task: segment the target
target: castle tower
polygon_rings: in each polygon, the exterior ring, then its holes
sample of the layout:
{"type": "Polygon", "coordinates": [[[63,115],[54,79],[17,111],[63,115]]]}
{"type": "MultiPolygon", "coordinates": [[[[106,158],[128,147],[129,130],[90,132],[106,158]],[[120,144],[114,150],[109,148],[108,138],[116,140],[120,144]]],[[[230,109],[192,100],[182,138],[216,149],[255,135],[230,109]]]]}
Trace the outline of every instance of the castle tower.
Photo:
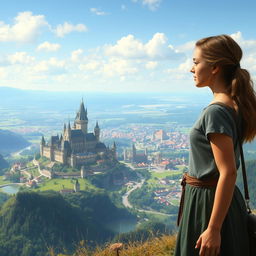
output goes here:
{"type": "Polygon", "coordinates": [[[40,147],[40,154],[42,157],[44,153],[45,141],[44,137],[43,135],[41,140],[40,147]]]}
{"type": "Polygon", "coordinates": [[[64,141],[69,141],[70,143],[71,137],[71,130],[70,121],[67,128],[65,124],[64,127],[64,141]]]}
{"type": "Polygon", "coordinates": [[[98,125],[98,121],[97,120],[96,125],[94,129],[94,134],[96,138],[97,142],[99,142],[100,133],[100,129],[98,125]]]}
{"type": "Polygon", "coordinates": [[[74,124],[75,129],[81,129],[85,135],[86,133],[87,135],[88,127],[88,123],[87,112],[87,108],[86,111],[84,106],[83,99],[80,105],[79,111],[78,111],[75,119],[74,124]]]}

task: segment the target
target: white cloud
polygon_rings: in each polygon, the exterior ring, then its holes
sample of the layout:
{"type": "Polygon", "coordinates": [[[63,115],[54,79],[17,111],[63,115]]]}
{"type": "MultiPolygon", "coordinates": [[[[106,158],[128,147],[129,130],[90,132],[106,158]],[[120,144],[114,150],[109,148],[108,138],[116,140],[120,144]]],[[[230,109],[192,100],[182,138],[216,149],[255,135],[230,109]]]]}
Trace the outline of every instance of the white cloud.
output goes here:
{"type": "Polygon", "coordinates": [[[74,51],[71,53],[71,61],[76,62],[82,61],[83,59],[83,51],[82,49],[78,49],[74,51]]]}
{"type": "Polygon", "coordinates": [[[167,73],[171,74],[173,79],[178,80],[187,79],[191,78],[192,80],[190,70],[191,70],[192,64],[191,58],[188,58],[186,61],[180,64],[179,65],[177,68],[171,68],[166,70],[166,74],[167,73]]]}
{"type": "Polygon", "coordinates": [[[158,63],[154,61],[150,61],[146,63],[145,66],[147,69],[155,69],[158,65],[158,63]]]}
{"type": "Polygon", "coordinates": [[[111,58],[109,62],[104,65],[103,68],[102,72],[106,75],[111,77],[114,76],[118,75],[119,76],[123,76],[126,74],[132,74],[138,72],[138,69],[128,61],[123,59],[115,58],[111,58]]]}
{"type": "Polygon", "coordinates": [[[43,15],[33,15],[32,12],[20,12],[14,19],[14,24],[12,25],[5,24],[5,23],[0,21],[0,41],[5,42],[30,42],[34,40],[40,33],[42,28],[48,26],[49,26],[43,15]]]}
{"type": "Polygon", "coordinates": [[[102,67],[102,62],[94,60],[92,60],[84,64],[81,64],[79,67],[80,70],[88,71],[92,71],[100,69],[101,65],[102,67]]]}
{"type": "Polygon", "coordinates": [[[116,56],[128,58],[133,59],[149,59],[153,60],[176,59],[181,57],[181,54],[176,51],[171,45],[168,45],[168,40],[166,36],[162,33],[156,33],[151,40],[148,41],[148,43],[144,44],[132,35],[127,35],[129,36],[124,37],[117,41],[116,45],[105,46],[105,54],[109,56],[116,56]]]}
{"type": "Polygon", "coordinates": [[[150,10],[154,11],[159,8],[160,4],[161,4],[162,0],[132,0],[132,2],[136,2],[134,3],[140,2],[145,6],[147,6],[150,10]]]}
{"type": "Polygon", "coordinates": [[[50,43],[47,41],[43,43],[38,46],[37,49],[39,51],[43,50],[46,51],[50,52],[51,51],[55,51],[59,50],[61,46],[59,45],[61,44],[56,44],[50,43]]]}
{"type": "Polygon", "coordinates": [[[150,10],[155,10],[160,6],[161,0],[144,0],[142,1],[143,5],[144,5],[148,6],[150,10]]]}
{"type": "Polygon", "coordinates": [[[256,46],[256,40],[245,40],[243,37],[242,33],[239,31],[230,35],[241,47],[243,51],[243,57],[241,63],[242,68],[248,69],[249,72],[254,73],[256,72],[256,54],[255,50],[256,46]]]}
{"type": "Polygon", "coordinates": [[[5,69],[6,68],[0,67],[0,78],[3,79],[7,76],[5,69]]]}
{"type": "Polygon", "coordinates": [[[177,46],[176,49],[181,52],[186,52],[190,54],[191,54],[191,53],[193,50],[195,46],[196,41],[190,41],[188,42],[187,42],[184,44],[177,46]]]}
{"type": "Polygon", "coordinates": [[[35,57],[30,56],[25,52],[17,52],[8,56],[7,57],[7,61],[11,64],[30,64],[30,65],[34,63],[35,59],[35,57]]]}
{"type": "Polygon", "coordinates": [[[56,75],[61,74],[66,72],[66,66],[65,61],[56,59],[57,58],[51,58],[48,60],[41,61],[34,66],[32,70],[32,72],[45,74],[48,75],[56,75]]]}
{"type": "Polygon", "coordinates": [[[109,14],[105,12],[100,10],[99,8],[90,8],[91,13],[95,14],[99,16],[102,16],[107,15],[109,14]]]}
{"type": "Polygon", "coordinates": [[[78,32],[86,32],[88,30],[86,26],[84,24],[80,24],[74,25],[67,22],[64,22],[66,23],[57,26],[56,29],[53,30],[58,37],[64,37],[65,35],[75,31],[78,32]]]}

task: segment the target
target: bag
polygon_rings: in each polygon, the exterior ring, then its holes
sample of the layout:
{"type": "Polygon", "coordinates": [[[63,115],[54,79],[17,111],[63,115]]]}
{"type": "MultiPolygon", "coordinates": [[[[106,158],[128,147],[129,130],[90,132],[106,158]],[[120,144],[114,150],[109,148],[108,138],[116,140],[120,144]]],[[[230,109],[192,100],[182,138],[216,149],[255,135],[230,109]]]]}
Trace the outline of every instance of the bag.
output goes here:
{"type": "Polygon", "coordinates": [[[256,215],[252,213],[248,213],[248,218],[247,223],[249,239],[250,252],[250,256],[256,256],[256,215]]]}

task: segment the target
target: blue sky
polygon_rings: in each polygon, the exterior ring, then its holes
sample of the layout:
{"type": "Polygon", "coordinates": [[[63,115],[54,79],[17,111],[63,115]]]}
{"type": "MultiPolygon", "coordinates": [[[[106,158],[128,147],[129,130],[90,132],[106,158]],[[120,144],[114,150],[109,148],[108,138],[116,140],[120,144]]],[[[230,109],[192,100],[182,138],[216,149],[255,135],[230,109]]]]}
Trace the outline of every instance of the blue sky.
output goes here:
{"type": "Polygon", "coordinates": [[[39,90],[70,91],[143,92],[151,92],[194,91],[192,76],[189,72],[194,44],[196,40],[206,36],[220,34],[230,34],[241,46],[244,52],[242,67],[248,68],[255,80],[256,73],[256,23],[255,19],[256,3],[252,0],[217,0],[213,1],[203,0],[72,0],[46,0],[42,1],[22,0],[8,0],[1,4],[0,19],[0,86],[39,90]]]}

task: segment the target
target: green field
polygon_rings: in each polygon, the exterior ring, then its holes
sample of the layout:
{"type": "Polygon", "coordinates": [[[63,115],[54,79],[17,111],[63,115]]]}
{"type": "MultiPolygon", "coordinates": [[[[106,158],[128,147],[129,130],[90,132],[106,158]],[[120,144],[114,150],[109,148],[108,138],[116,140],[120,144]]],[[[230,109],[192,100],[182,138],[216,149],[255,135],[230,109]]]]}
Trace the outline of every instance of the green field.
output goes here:
{"type": "Polygon", "coordinates": [[[179,170],[168,170],[170,171],[160,172],[151,172],[151,176],[152,178],[156,177],[160,179],[165,178],[168,176],[180,174],[181,174],[183,173],[179,170]]]}
{"type": "Polygon", "coordinates": [[[0,176],[0,185],[11,183],[11,182],[7,180],[7,181],[2,179],[4,179],[4,176],[0,176]]]}
{"type": "MultiPolygon", "coordinates": [[[[63,189],[74,189],[74,185],[76,181],[75,179],[50,179],[52,180],[47,180],[41,184],[40,183],[38,188],[35,189],[38,191],[44,191],[48,190],[59,191],[63,189]]],[[[96,187],[91,184],[85,179],[78,179],[78,180],[80,184],[80,190],[96,189],[96,187]]]]}

